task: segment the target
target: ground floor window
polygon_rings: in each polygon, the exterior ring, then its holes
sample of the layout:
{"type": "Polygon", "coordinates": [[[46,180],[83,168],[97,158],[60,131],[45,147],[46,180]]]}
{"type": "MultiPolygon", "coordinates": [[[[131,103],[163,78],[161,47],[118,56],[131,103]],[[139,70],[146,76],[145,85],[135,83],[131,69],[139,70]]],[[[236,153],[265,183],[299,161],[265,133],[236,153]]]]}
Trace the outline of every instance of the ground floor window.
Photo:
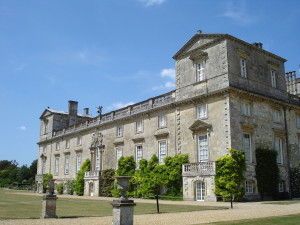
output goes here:
{"type": "Polygon", "coordinates": [[[196,185],[196,201],[204,201],[205,193],[206,192],[205,187],[205,182],[203,181],[199,182],[197,182],[196,185]]]}
{"type": "Polygon", "coordinates": [[[285,183],[282,179],[281,181],[279,181],[278,191],[280,192],[284,192],[285,190],[285,183]]]}
{"type": "Polygon", "coordinates": [[[122,146],[117,146],[116,148],[115,146],[116,154],[116,170],[118,167],[118,162],[119,160],[122,156],[122,146]]]}
{"type": "Polygon", "coordinates": [[[55,164],[54,175],[57,175],[55,176],[59,175],[59,157],[55,157],[55,164]]]}
{"type": "Polygon", "coordinates": [[[274,149],[277,153],[277,162],[278,164],[282,164],[283,163],[282,154],[282,139],[277,137],[275,139],[274,149]]]}
{"type": "Polygon", "coordinates": [[[250,180],[246,180],[245,183],[245,193],[248,194],[253,194],[254,192],[254,182],[250,180]]]}

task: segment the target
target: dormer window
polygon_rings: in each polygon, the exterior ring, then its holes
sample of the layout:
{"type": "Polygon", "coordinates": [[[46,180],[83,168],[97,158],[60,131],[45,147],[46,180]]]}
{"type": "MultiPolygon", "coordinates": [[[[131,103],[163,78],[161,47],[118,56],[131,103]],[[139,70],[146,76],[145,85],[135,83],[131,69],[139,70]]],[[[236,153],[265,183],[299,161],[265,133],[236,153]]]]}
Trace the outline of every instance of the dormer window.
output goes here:
{"type": "Polygon", "coordinates": [[[197,64],[197,74],[196,81],[199,82],[205,80],[205,65],[204,61],[201,61],[201,62],[197,64]]]}
{"type": "Polygon", "coordinates": [[[46,118],[44,121],[44,133],[45,135],[48,131],[48,124],[49,122],[46,118]]]}
{"type": "Polygon", "coordinates": [[[240,70],[241,76],[243,78],[247,78],[247,74],[246,63],[246,59],[244,58],[240,58],[240,68],[241,72],[240,70]]]}
{"type": "Polygon", "coordinates": [[[275,88],[277,87],[276,82],[276,74],[274,70],[271,70],[271,85],[274,89],[275,88]]]}

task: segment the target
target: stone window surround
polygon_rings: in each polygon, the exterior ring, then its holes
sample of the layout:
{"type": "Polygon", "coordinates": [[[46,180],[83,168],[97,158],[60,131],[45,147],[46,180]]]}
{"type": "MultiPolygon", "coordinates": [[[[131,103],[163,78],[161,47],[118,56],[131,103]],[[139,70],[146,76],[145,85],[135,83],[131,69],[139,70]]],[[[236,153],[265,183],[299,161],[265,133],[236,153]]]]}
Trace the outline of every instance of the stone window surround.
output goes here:
{"type": "Polygon", "coordinates": [[[250,54],[249,52],[243,49],[238,49],[236,50],[238,54],[237,54],[239,58],[239,62],[240,68],[239,76],[244,79],[248,79],[248,72],[247,59],[249,58],[250,54]],[[245,71],[242,70],[242,60],[244,60],[245,64],[245,71]]]}
{"type": "Polygon", "coordinates": [[[164,160],[163,162],[164,158],[165,158],[168,156],[168,140],[166,139],[161,138],[163,139],[159,139],[157,143],[158,148],[158,152],[157,150],[158,154],[159,164],[164,164],[164,160]],[[166,150],[165,155],[165,157],[164,157],[162,161],[161,159],[161,143],[165,142],[163,143],[165,143],[165,152],[166,150]]]}
{"type": "Polygon", "coordinates": [[[167,127],[167,116],[165,115],[160,115],[157,117],[158,123],[158,129],[167,127]],[[164,123],[165,124],[160,123],[163,122],[159,119],[161,118],[165,118],[163,119],[164,123]]]}
{"type": "Polygon", "coordinates": [[[142,143],[139,143],[135,144],[135,154],[136,168],[139,169],[139,162],[142,158],[143,160],[143,145],[142,143]],[[138,159],[138,150],[141,150],[141,155],[140,159],[138,159]]]}
{"type": "Polygon", "coordinates": [[[125,126],[122,125],[120,125],[116,127],[116,136],[119,137],[123,137],[123,127],[125,126]]]}
{"type": "Polygon", "coordinates": [[[82,154],[83,150],[81,149],[77,150],[75,150],[76,156],[76,163],[75,161],[76,165],[75,163],[76,167],[76,174],[77,174],[81,167],[82,163],[82,154]],[[81,155],[81,159],[80,162],[81,160],[80,165],[78,169],[77,158],[78,155],[81,155]]]}
{"type": "Polygon", "coordinates": [[[205,102],[200,103],[196,105],[195,106],[195,118],[198,119],[199,119],[203,120],[208,119],[208,104],[205,100],[205,102]],[[203,107],[201,106],[205,106],[205,116],[200,118],[199,116],[198,118],[198,112],[200,107],[203,107]]]}
{"type": "Polygon", "coordinates": [[[54,154],[55,159],[54,164],[54,175],[57,176],[59,175],[59,164],[60,154],[54,154]]]}
{"type": "Polygon", "coordinates": [[[66,152],[64,155],[64,173],[65,175],[69,175],[70,169],[70,152],[66,152]]]}
{"type": "Polygon", "coordinates": [[[210,144],[210,136],[208,132],[201,132],[196,135],[196,138],[197,136],[195,143],[196,141],[196,149],[195,147],[196,151],[197,157],[196,156],[197,162],[207,162],[210,161],[210,150],[209,152],[210,146],[209,148],[210,144]],[[200,154],[199,141],[199,137],[202,136],[206,136],[207,152],[207,160],[202,160],[200,161],[200,154]]]}
{"type": "Polygon", "coordinates": [[[255,194],[255,181],[253,180],[245,180],[245,194],[247,195],[251,195],[255,194]]]}
{"type": "Polygon", "coordinates": [[[285,144],[285,136],[286,132],[285,130],[273,129],[274,135],[274,151],[275,149],[275,142],[277,138],[278,140],[279,138],[281,147],[280,151],[282,152],[280,152],[281,162],[278,162],[278,165],[282,165],[284,164],[284,160],[285,144]]]}
{"type": "Polygon", "coordinates": [[[254,136],[255,138],[254,132],[257,125],[253,124],[241,123],[241,129],[243,134],[249,134],[250,136],[250,158],[249,163],[255,163],[255,157],[254,154],[253,156],[255,147],[254,144],[255,143],[254,136]]]}
{"type": "Polygon", "coordinates": [[[248,100],[240,99],[240,105],[241,115],[247,117],[251,117],[253,113],[253,102],[248,100]],[[246,113],[243,107],[245,107],[246,106],[247,108],[246,113]]]}
{"type": "Polygon", "coordinates": [[[282,123],[282,112],[280,108],[281,107],[273,106],[272,107],[272,120],[274,123],[278,123],[278,124],[282,123]]]}
{"type": "Polygon", "coordinates": [[[80,136],[82,135],[78,136],[76,141],[77,145],[77,146],[81,146],[82,144],[82,136],[80,136]]]}
{"type": "Polygon", "coordinates": [[[139,120],[135,122],[135,132],[138,133],[142,133],[144,130],[144,125],[143,120],[139,120]]]}
{"type": "Polygon", "coordinates": [[[267,61],[267,63],[269,67],[270,75],[270,79],[271,85],[273,88],[277,88],[277,76],[278,74],[279,64],[275,62],[271,61],[267,61]],[[273,86],[272,75],[272,70],[275,74],[275,87],[273,86]]]}

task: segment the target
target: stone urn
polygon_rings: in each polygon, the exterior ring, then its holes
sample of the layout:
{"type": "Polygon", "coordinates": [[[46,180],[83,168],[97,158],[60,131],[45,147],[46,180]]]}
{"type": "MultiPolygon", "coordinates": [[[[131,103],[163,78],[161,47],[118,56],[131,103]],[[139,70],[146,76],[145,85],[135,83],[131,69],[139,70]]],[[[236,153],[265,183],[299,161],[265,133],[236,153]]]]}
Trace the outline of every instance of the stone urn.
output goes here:
{"type": "Polygon", "coordinates": [[[121,194],[120,200],[128,200],[126,196],[126,191],[128,190],[129,186],[129,180],[133,177],[131,176],[117,176],[115,177],[118,183],[118,190],[120,190],[121,194]]]}
{"type": "Polygon", "coordinates": [[[55,179],[50,178],[46,180],[47,184],[46,188],[46,192],[47,196],[55,196],[54,193],[54,185],[55,179]]]}

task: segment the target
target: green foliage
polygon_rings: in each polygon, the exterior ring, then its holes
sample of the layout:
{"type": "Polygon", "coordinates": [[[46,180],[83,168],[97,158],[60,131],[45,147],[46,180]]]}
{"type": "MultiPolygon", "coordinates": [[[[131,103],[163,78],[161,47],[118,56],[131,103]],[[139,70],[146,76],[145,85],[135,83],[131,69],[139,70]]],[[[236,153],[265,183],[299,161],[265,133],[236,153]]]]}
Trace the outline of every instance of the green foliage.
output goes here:
{"type": "Polygon", "coordinates": [[[62,183],[58,183],[56,186],[57,193],[59,194],[63,194],[64,184],[62,183]]]}
{"type": "Polygon", "coordinates": [[[44,174],[43,177],[42,185],[43,187],[43,193],[46,193],[47,180],[50,179],[54,178],[53,177],[53,175],[51,174],[44,174]]]}
{"type": "Polygon", "coordinates": [[[111,197],[112,195],[112,190],[114,189],[115,175],[115,170],[113,169],[105,169],[107,170],[103,170],[101,174],[101,193],[102,196],[111,197]]]}
{"type": "Polygon", "coordinates": [[[230,156],[223,156],[217,160],[217,166],[215,180],[215,194],[222,196],[223,200],[227,201],[229,200],[231,201],[241,199],[245,193],[244,188],[242,184],[245,179],[243,173],[246,169],[245,157],[245,153],[242,151],[238,151],[230,148],[230,156]]]}
{"type": "Polygon", "coordinates": [[[73,195],[75,188],[75,181],[71,180],[69,180],[66,182],[66,186],[67,194],[72,195],[73,195]]]}
{"type": "Polygon", "coordinates": [[[77,195],[82,196],[84,193],[84,178],[85,172],[90,170],[90,160],[88,159],[81,165],[81,169],[78,172],[75,185],[74,184],[74,189],[77,195]]]}
{"type": "Polygon", "coordinates": [[[118,168],[116,172],[116,175],[119,176],[133,176],[135,172],[136,164],[136,163],[133,156],[123,157],[123,156],[119,158],[118,164],[118,168]]]}
{"type": "Polygon", "coordinates": [[[296,168],[291,168],[290,178],[291,180],[291,192],[292,198],[300,198],[300,167],[294,167],[296,168]]]}
{"type": "Polygon", "coordinates": [[[279,172],[278,166],[277,163],[277,153],[276,151],[265,148],[257,148],[256,151],[256,160],[257,162],[255,170],[256,172],[256,176],[258,188],[258,190],[261,196],[262,200],[263,200],[265,196],[269,196],[275,199],[277,198],[278,194],[279,172]]]}

